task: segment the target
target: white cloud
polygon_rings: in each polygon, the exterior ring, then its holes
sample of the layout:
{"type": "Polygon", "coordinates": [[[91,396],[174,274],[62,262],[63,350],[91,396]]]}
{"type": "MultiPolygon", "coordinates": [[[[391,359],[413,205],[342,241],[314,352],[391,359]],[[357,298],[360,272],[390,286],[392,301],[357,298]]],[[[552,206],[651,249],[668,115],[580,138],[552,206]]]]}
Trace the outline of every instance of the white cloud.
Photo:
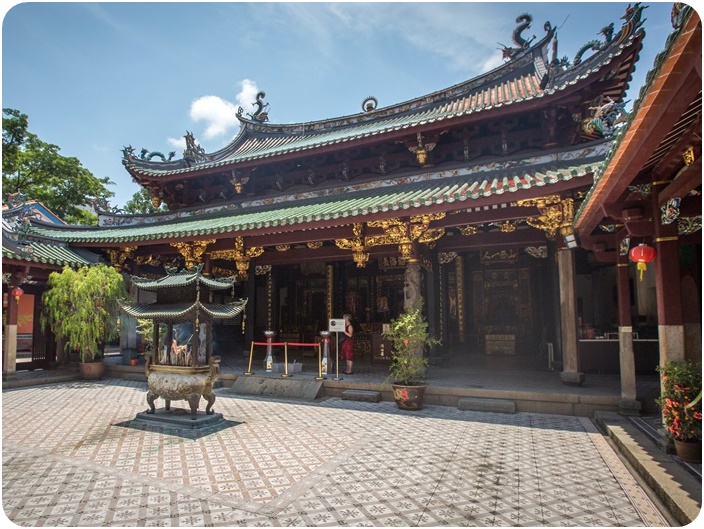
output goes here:
{"type": "Polygon", "coordinates": [[[249,113],[247,109],[251,108],[255,100],[256,102],[256,96],[259,90],[255,82],[249,79],[245,79],[240,82],[241,88],[240,92],[237,94],[236,99],[238,103],[244,110],[245,115],[249,113]]]}
{"type": "MultiPolygon", "coordinates": [[[[191,119],[196,122],[205,121],[205,129],[203,136],[205,140],[215,139],[231,135],[231,130],[239,125],[237,114],[238,108],[243,107],[245,116],[248,112],[247,110],[256,99],[256,95],[259,91],[255,82],[249,79],[245,79],[240,82],[240,90],[235,97],[236,103],[231,102],[218,96],[208,95],[197,98],[191,103],[190,114],[191,119]]],[[[169,144],[185,148],[185,140],[169,138],[169,144]]]]}
{"type": "Polygon", "coordinates": [[[168,138],[167,139],[167,143],[172,146],[184,150],[186,147],[185,137],[175,138],[170,137],[168,138]]]}
{"type": "Polygon", "coordinates": [[[207,95],[194,100],[191,105],[190,116],[194,121],[206,121],[206,127],[204,134],[204,139],[211,139],[220,137],[227,133],[230,129],[239,124],[237,117],[237,105],[223,99],[217,96],[207,95]]]}

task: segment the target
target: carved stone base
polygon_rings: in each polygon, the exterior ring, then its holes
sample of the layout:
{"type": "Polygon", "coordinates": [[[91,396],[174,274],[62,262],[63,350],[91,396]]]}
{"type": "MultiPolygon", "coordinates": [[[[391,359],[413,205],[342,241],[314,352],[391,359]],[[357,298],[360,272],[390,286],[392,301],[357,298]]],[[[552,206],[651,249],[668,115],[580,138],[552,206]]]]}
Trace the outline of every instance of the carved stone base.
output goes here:
{"type": "Polygon", "coordinates": [[[639,416],[641,409],[641,402],[637,400],[625,399],[621,399],[619,402],[619,409],[618,414],[625,416],[639,416]]]}
{"type": "Polygon", "coordinates": [[[209,428],[216,426],[225,421],[224,416],[220,413],[207,414],[201,411],[197,412],[196,419],[192,419],[191,411],[181,408],[173,408],[168,410],[164,409],[158,409],[153,413],[141,412],[137,414],[133,422],[139,424],[184,430],[192,429],[209,428]]]}
{"type": "Polygon", "coordinates": [[[562,382],[566,385],[573,385],[580,386],[584,383],[585,379],[585,373],[564,371],[560,373],[560,378],[562,382]]]}

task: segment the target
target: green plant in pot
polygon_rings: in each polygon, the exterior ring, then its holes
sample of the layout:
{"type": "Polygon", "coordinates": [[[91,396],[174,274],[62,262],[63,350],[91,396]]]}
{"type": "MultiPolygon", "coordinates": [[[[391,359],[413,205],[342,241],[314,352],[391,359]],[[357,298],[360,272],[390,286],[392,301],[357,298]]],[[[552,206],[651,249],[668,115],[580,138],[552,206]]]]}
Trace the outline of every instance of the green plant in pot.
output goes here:
{"type": "Polygon", "coordinates": [[[661,395],[656,401],[662,411],[663,423],[669,436],[673,439],[677,455],[682,459],[692,462],[701,462],[702,419],[701,400],[701,365],[688,361],[669,361],[663,366],[658,366],[662,382],[662,390],[661,395]]]}
{"type": "Polygon", "coordinates": [[[387,382],[391,382],[396,403],[400,409],[418,409],[422,408],[425,389],[424,379],[429,360],[423,356],[425,349],[441,342],[429,336],[428,323],[422,313],[423,300],[419,299],[412,307],[397,318],[391,321],[390,328],[384,333],[384,337],[392,342],[392,353],[387,382]]]}
{"type": "Polygon", "coordinates": [[[66,351],[77,351],[81,364],[81,370],[85,378],[100,378],[104,370],[102,356],[106,342],[118,336],[119,328],[118,324],[119,300],[127,298],[122,275],[113,268],[100,264],[74,270],[66,266],[60,273],[52,272],[48,279],[49,289],[42,295],[43,307],[41,322],[44,331],[48,327],[58,337],[63,338],[66,351]]]}

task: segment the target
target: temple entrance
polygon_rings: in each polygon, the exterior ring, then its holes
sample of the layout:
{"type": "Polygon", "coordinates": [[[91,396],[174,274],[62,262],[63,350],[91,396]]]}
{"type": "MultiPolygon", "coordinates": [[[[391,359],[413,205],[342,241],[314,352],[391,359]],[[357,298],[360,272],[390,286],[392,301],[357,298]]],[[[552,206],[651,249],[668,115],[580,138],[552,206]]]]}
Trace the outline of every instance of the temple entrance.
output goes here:
{"type": "Polygon", "coordinates": [[[536,304],[537,298],[533,292],[531,277],[531,268],[518,266],[509,268],[505,267],[486,267],[471,271],[471,302],[467,304],[471,309],[472,319],[471,323],[472,351],[475,355],[502,358],[504,363],[513,358],[512,364],[530,366],[542,355],[541,332],[542,325],[541,308],[536,304]]]}

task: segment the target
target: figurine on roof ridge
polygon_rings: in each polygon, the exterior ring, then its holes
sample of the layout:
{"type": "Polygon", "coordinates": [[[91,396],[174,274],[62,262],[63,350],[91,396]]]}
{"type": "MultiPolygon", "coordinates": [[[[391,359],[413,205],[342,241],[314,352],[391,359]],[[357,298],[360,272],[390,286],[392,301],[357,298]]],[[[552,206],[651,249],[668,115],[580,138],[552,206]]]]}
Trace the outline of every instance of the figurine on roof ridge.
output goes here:
{"type": "Polygon", "coordinates": [[[512,60],[521,52],[529,48],[532,41],[536,38],[535,35],[528,40],[525,39],[521,36],[522,32],[530,28],[533,17],[529,14],[525,13],[516,17],[516,23],[520,23],[518,27],[513,31],[512,38],[517,47],[508,47],[503,44],[499,43],[503,48],[502,51],[502,58],[512,60]]]}

